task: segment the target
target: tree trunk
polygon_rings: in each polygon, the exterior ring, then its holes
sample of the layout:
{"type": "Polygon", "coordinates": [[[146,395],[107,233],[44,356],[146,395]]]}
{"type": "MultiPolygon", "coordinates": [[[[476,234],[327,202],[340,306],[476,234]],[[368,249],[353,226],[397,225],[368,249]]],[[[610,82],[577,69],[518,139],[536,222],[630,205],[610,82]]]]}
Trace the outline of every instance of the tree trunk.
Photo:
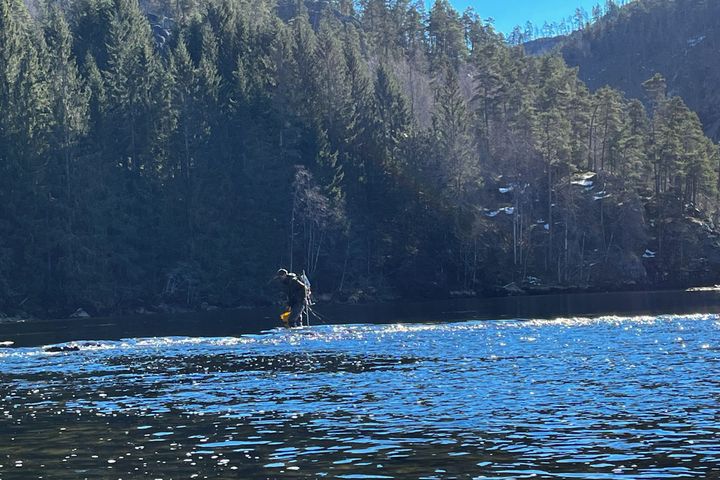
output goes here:
{"type": "Polygon", "coordinates": [[[294,261],[293,251],[295,232],[295,226],[296,204],[296,197],[294,196],[292,209],[291,212],[290,236],[289,249],[289,265],[290,271],[293,271],[293,259],[294,261]]]}
{"type": "Polygon", "coordinates": [[[548,197],[547,201],[548,217],[548,240],[546,256],[545,261],[545,270],[547,271],[552,261],[553,222],[552,205],[552,167],[550,161],[548,161],[547,169],[548,177],[548,197]]]}
{"type": "Polygon", "coordinates": [[[350,235],[348,234],[346,249],[340,281],[338,289],[340,291],[342,291],[344,286],[344,282],[347,270],[347,266],[349,257],[350,249],[350,235]]]}

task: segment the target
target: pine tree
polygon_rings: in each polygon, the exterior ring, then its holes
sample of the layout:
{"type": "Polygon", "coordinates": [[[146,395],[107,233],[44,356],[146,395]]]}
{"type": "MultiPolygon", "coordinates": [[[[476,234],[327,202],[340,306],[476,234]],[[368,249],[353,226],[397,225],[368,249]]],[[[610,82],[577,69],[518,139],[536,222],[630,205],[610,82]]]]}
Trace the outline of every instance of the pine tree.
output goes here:
{"type": "Polygon", "coordinates": [[[393,28],[391,13],[385,0],[363,0],[360,2],[362,9],[362,24],[368,39],[369,45],[373,52],[382,57],[387,58],[391,57],[394,52],[395,46],[395,41],[398,33],[393,28]]]}
{"type": "Polygon", "coordinates": [[[375,125],[373,125],[374,141],[378,150],[381,172],[400,171],[402,158],[398,155],[402,141],[408,136],[408,130],[410,126],[410,120],[405,99],[395,81],[385,66],[381,64],[377,69],[374,85],[375,125]]]}
{"type": "Polygon", "coordinates": [[[16,139],[12,137],[17,131],[17,127],[14,123],[14,100],[11,92],[17,83],[22,57],[26,55],[25,50],[31,47],[21,29],[21,23],[18,19],[17,9],[19,4],[14,0],[1,0],[0,5],[0,112],[4,112],[0,116],[0,161],[7,174],[11,171],[13,160],[12,148],[16,139]]]}
{"type": "Polygon", "coordinates": [[[563,62],[556,57],[549,57],[541,60],[540,77],[542,82],[538,98],[538,104],[537,125],[534,124],[536,145],[545,165],[547,205],[546,212],[549,227],[546,253],[544,265],[545,269],[551,268],[554,260],[553,241],[554,226],[553,207],[555,197],[557,180],[570,171],[571,153],[571,124],[568,117],[565,113],[571,99],[563,62]]]}
{"type": "Polygon", "coordinates": [[[110,41],[108,45],[108,69],[104,72],[106,88],[108,114],[112,119],[113,124],[108,126],[114,134],[109,138],[112,150],[118,154],[118,162],[129,169],[139,171],[156,169],[158,159],[153,151],[158,145],[164,124],[169,117],[166,111],[166,80],[154,51],[149,26],[138,7],[136,0],[117,0],[117,6],[110,27],[110,41]]]}
{"type": "Polygon", "coordinates": [[[70,3],[68,16],[71,20],[71,29],[74,40],[73,45],[74,56],[79,62],[83,62],[89,54],[101,70],[107,69],[108,51],[107,46],[110,40],[110,27],[115,9],[115,0],[78,0],[70,3]]]}
{"type": "Polygon", "coordinates": [[[105,115],[107,106],[107,100],[104,81],[101,73],[93,57],[88,52],[84,61],[83,74],[89,92],[88,107],[89,114],[88,137],[91,142],[96,144],[96,148],[101,148],[103,143],[105,115]]]}
{"type": "Polygon", "coordinates": [[[631,100],[623,113],[623,123],[621,136],[618,145],[619,169],[618,174],[623,178],[628,179],[632,185],[642,185],[645,179],[651,178],[651,167],[648,161],[647,148],[649,123],[643,104],[637,100],[631,100]]]}
{"type": "Polygon", "coordinates": [[[468,189],[472,187],[477,188],[480,184],[478,160],[475,151],[472,138],[470,134],[471,120],[468,114],[465,101],[460,92],[457,77],[452,68],[448,68],[443,82],[437,89],[433,119],[433,129],[436,142],[436,154],[438,170],[437,174],[443,181],[442,189],[448,191],[448,197],[461,205],[466,196],[468,189]]]}
{"type": "Polygon", "coordinates": [[[62,12],[53,7],[45,33],[46,42],[49,50],[52,51],[50,70],[55,81],[51,85],[53,102],[54,126],[54,145],[62,157],[64,182],[67,193],[66,199],[68,202],[73,188],[72,174],[75,150],[81,137],[86,133],[88,124],[88,112],[89,92],[83,84],[74,58],[72,54],[72,40],[68,24],[62,12]]]}
{"type": "Polygon", "coordinates": [[[464,37],[462,24],[459,15],[450,5],[447,0],[436,0],[429,14],[428,31],[431,64],[434,70],[442,72],[445,66],[449,65],[456,69],[458,68],[465,55],[464,37]]]}
{"type": "Polygon", "coordinates": [[[513,103],[509,98],[508,80],[506,76],[509,72],[506,48],[502,44],[501,40],[493,35],[489,34],[478,24],[479,20],[475,20],[470,28],[468,40],[472,46],[469,61],[475,68],[473,76],[475,91],[473,102],[476,107],[477,125],[481,154],[482,158],[489,159],[491,152],[491,143],[493,143],[494,129],[497,125],[500,130],[506,130],[504,114],[509,111],[503,107],[503,103],[513,103]]]}
{"type": "Polygon", "coordinates": [[[689,202],[695,203],[701,194],[713,198],[715,185],[712,181],[713,167],[710,163],[713,148],[702,132],[702,127],[696,114],[690,111],[679,97],[674,97],[662,103],[656,113],[656,141],[658,164],[660,175],[660,192],[672,190],[674,197],[683,204],[689,202]]]}
{"type": "Polygon", "coordinates": [[[46,48],[41,32],[22,3],[14,0],[1,0],[0,5],[0,113],[0,168],[4,170],[0,183],[1,216],[0,233],[13,253],[14,263],[6,273],[0,271],[0,277],[8,273],[21,292],[39,302],[53,302],[56,259],[53,255],[55,227],[53,206],[54,198],[52,184],[55,180],[49,171],[47,157],[53,123],[46,48]]]}
{"type": "Polygon", "coordinates": [[[66,277],[62,280],[58,279],[63,288],[71,291],[77,287],[73,277],[80,268],[77,253],[81,247],[75,234],[77,218],[80,213],[80,191],[82,184],[78,182],[83,176],[85,165],[78,165],[78,150],[87,132],[89,119],[89,91],[81,79],[72,51],[72,40],[69,26],[62,12],[57,8],[53,8],[50,12],[45,30],[45,37],[48,50],[53,53],[49,57],[49,69],[51,78],[50,91],[53,118],[50,150],[55,157],[49,165],[49,179],[54,198],[55,213],[53,217],[54,226],[53,230],[59,249],[62,253],[62,271],[58,273],[66,277]]]}
{"type": "Polygon", "coordinates": [[[2,173],[0,177],[0,236],[0,286],[4,292],[0,298],[3,308],[11,307],[15,296],[25,293],[25,286],[19,283],[25,279],[19,275],[15,259],[17,255],[17,246],[24,243],[22,232],[18,227],[21,223],[19,207],[21,203],[21,197],[26,194],[29,184],[17,152],[16,143],[22,141],[16,119],[16,105],[13,90],[18,81],[21,61],[31,46],[23,30],[18,11],[21,7],[21,3],[14,0],[0,0],[0,169],[2,173]]]}
{"type": "Polygon", "coordinates": [[[346,38],[343,50],[346,64],[347,80],[349,88],[349,96],[351,100],[347,123],[347,132],[345,152],[347,159],[345,163],[345,174],[349,176],[348,183],[350,188],[359,188],[367,179],[367,149],[371,141],[373,116],[372,85],[368,73],[368,68],[361,56],[358,34],[354,29],[350,29],[346,38]]]}
{"type": "Polygon", "coordinates": [[[317,41],[316,36],[309,22],[309,18],[306,11],[302,10],[293,20],[291,25],[293,37],[292,51],[294,72],[294,81],[292,86],[298,93],[295,106],[296,112],[307,122],[313,122],[318,116],[317,108],[318,102],[318,82],[321,77],[317,62],[317,41]]]}
{"type": "Polygon", "coordinates": [[[337,149],[342,147],[343,140],[347,138],[350,127],[352,112],[352,100],[350,96],[350,87],[347,76],[347,66],[339,38],[339,27],[332,24],[330,20],[323,20],[320,24],[317,41],[318,45],[316,52],[318,100],[319,115],[322,123],[322,127],[327,133],[331,145],[337,149]]]}
{"type": "Polygon", "coordinates": [[[621,121],[622,109],[622,98],[618,92],[605,86],[596,92],[594,100],[592,120],[590,126],[591,130],[590,137],[591,146],[589,150],[590,160],[588,167],[591,171],[608,169],[612,173],[615,169],[615,154],[617,150],[617,144],[622,127],[621,121]]]}

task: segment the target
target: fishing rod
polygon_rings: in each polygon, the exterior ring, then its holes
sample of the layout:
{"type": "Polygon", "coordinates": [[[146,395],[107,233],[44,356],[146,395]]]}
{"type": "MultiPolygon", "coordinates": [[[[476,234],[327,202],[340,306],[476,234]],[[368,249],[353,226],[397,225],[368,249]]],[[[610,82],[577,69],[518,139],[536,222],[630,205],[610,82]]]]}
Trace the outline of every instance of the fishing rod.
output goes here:
{"type": "Polygon", "coordinates": [[[326,325],[333,322],[326,317],[320,314],[313,309],[312,309],[310,305],[308,305],[307,308],[308,312],[310,313],[322,323],[326,325]]]}

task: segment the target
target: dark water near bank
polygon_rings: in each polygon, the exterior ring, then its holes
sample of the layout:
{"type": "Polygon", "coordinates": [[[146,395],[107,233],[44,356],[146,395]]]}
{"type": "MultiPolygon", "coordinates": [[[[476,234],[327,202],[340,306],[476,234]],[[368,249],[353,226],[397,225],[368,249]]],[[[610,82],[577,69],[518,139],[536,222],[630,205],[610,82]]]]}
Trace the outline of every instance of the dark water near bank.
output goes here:
{"type": "MultiPolygon", "coordinates": [[[[348,310],[345,318],[366,318],[365,324],[320,325],[300,330],[239,334],[262,325],[263,313],[257,326],[243,315],[195,318],[118,320],[56,322],[64,331],[53,331],[51,322],[0,325],[0,340],[11,340],[22,346],[0,350],[0,479],[153,478],[342,478],[346,479],[555,478],[619,479],[720,478],[720,322],[718,294],[664,294],[634,298],[636,308],[611,303],[621,297],[601,296],[577,308],[588,310],[567,315],[570,298],[533,312],[498,311],[494,321],[484,321],[486,304],[467,302],[417,305],[383,313],[378,309],[348,310]],[[77,352],[47,353],[41,346],[47,340],[94,340],[77,352]],[[604,304],[606,311],[624,308],[630,314],[596,317],[592,309],[604,304]]],[[[326,318],[338,319],[343,311],[326,309],[326,318]]]]}

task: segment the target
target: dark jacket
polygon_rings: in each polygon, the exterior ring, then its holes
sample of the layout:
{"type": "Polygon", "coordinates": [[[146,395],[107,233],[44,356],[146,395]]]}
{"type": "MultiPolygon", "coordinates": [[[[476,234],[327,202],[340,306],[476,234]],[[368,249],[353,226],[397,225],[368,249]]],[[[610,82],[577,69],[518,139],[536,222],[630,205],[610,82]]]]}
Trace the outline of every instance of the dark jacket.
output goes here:
{"type": "Polygon", "coordinates": [[[288,305],[292,306],[301,304],[305,301],[307,293],[306,285],[303,282],[295,273],[289,273],[282,281],[283,285],[287,288],[288,305]]]}

